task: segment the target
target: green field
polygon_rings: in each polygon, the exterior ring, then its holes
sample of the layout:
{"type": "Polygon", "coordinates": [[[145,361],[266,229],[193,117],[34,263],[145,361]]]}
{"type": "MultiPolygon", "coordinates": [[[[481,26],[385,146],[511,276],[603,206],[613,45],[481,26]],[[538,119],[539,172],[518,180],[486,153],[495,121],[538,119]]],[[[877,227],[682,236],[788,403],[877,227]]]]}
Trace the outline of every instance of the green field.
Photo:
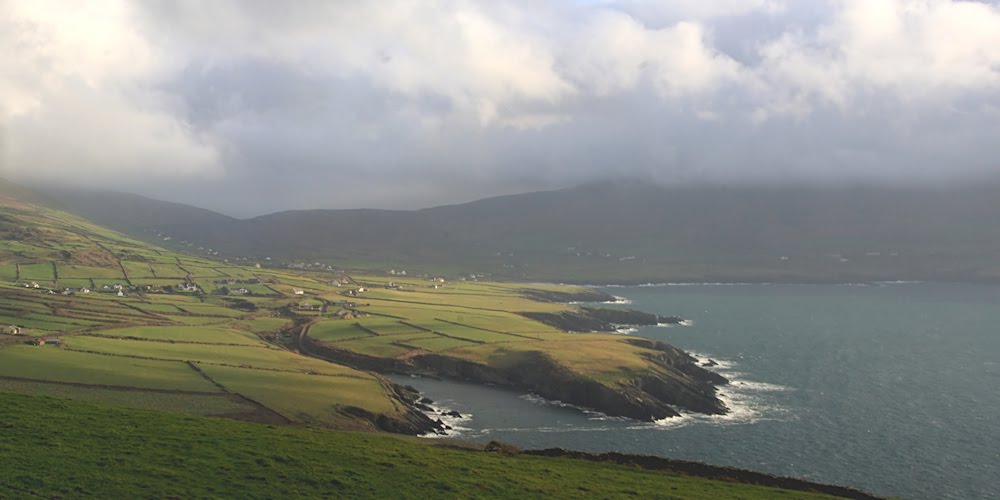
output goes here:
{"type": "Polygon", "coordinates": [[[323,320],[311,326],[309,332],[309,336],[318,340],[332,342],[351,339],[370,337],[373,334],[358,326],[356,322],[345,320],[323,320]]]}
{"type": "Polygon", "coordinates": [[[210,305],[202,305],[185,304],[177,306],[186,312],[193,315],[212,316],[217,316],[233,318],[243,316],[246,314],[245,312],[220,306],[210,305]]]}
{"type": "Polygon", "coordinates": [[[194,361],[210,364],[241,366],[278,370],[321,373],[333,375],[348,374],[362,376],[362,373],[343,366],[295,354],[279,348],[270,347],[229,346],[177,343],[152,342],[79,336],[65,338],[67,348],[82,351],[89,351],[115,355],[107,357],[130,356],[175,361],[194,361]]]}
{"type": "Polygon", "coordinates": [[[120,262],[125,269],[130,279],[143,278],[156,278],[149,264],[145,262],[125,261],[120,262]]]}
{"type": "Polygon", "coordinates": [[[195,326],[209,325],[224,324],[228,323],[232,319],[225,317],[187,316],[169,315],[163,317],[177,323],[195,326]]]}
{"type": "Polygon", "coordinates": [[[369,356],[384,358],[394,358],[403,355],[415,349],[402,346],[396,344],[409,336],[391,336],[387,337],[375,337],[363,339],[342,341],[331,344],[338,348],[369,356]]]}
{"type": "Polygon", "coordinates": [[[269,426],[202,417],[186,417],[159,412],[113,408],[42,397],[0,393],[0,422],[9,427],[0,441],[0,455],[11,458],[0,471],[0,497],[95,498],[194,498],[217,497],[288,498],[420,498],[435,497],[578,498],[582,496],[605,498],[767,499],[772,498],[805,499],[833,498],[815,493],[790,491],[572,459],[488,453],[455,447],[442,447],[399,437],[369,433],[335,432],[318,429],[269,426]]]}
{"type": "Polygon", "coordinates": [[[24,264],[20,264],[20,280],[25,281],[42,281],[51,282],[55,280],[54,270],[51,263],[45,262],[47,263],[24,264]]]}
{"type": "Polygon", "coordinates": [[[107,388],[95,386],[89,387],[52,382],[28,381],[0,377],[0,392],[40,395],[86,402],[106,404],[133,408],[210,416],[223,416],[257,411],[255,406],[234,396],[222,393],[212,394],[203,394],[155,392],[138,389],[107,388]]]}
{"type": "Polygon", "coordinates": [[[262,317],[238,322],[237,326],[244,326],[254,333],[268,333],[277,331],[290,324],[288,319],[268,317],[262,317]]]}
{"type": "Polygon", "coordinates": [[[267,345],[247,332],[221,327],[169,326],[143,326],[117,329],[101,330],[98,334],[102,336],[115,337],[124,337],[165,341],[204,343],[231,344],[262,347],[267,345]]]}
{"type": "Polygon", "coordinates": [[[444,337],[436,336],[432,338],[408,340],[404,343],[433,352],[448,350],[461,347],[468,347],[476,345],[467,341],[444,337]]]}
{"type": "Polygon", "coordinates": [[[52,346],[15,346],[0,349],[0,376],[16,377],[95,385],[126,386],[140,388],[216,392],[217,388],[205,380],[183,362],[159,361],[111,356],[72,351],[52,346]]]}
{"type": "Polygon", "coordinates": [[[201,365],[202,369],[210,376],[231,391],[241,394],[261,403],[294,421],[308,424],[348,428],[352,426],[352,419],[337,410],[344,406],[355,406],[372,412],[393,415],[396,410],[380,382],[374,378],[363,376],[328,376],[289,372],[282,372],[211,365],[201,365]]]}
{"type": "Polygon", "coordinates": [[[77,278],[120,280],[124,280],[124,276],[121,270],[117,267],[111,268],[103,268],[88,266],[83,266],[64,264],[60,264],[58,267],[60,282],[64,279],[77,278]]]}

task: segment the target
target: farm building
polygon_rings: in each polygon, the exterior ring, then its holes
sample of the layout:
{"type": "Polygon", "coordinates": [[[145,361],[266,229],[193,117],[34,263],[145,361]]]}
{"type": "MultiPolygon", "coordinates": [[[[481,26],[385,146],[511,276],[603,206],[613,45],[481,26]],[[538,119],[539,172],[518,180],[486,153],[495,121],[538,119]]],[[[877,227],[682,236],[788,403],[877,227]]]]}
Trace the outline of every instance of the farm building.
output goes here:
{"type": "Polygon", "coordinates": [[[301,289],[295,288],[294,287],[292,291],[294,295],[304,295],[304,291],[301,289]]]}

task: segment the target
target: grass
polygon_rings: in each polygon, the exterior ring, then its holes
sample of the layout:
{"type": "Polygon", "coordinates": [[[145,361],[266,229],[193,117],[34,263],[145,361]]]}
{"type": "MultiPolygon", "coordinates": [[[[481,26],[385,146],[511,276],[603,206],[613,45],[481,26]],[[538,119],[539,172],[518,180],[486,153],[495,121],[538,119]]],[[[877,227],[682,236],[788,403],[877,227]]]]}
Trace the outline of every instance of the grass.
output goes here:
{"type": "Polygon", "coordinates": [[[244,326],[254,333],[268,333],[277,331],[291,323],[288,319],[278,318],[265,317],[261,318],[255,318],[248,320],[241,321],[238,325],[244,326]]]}
{"type": "Polygon", "coordinates": [[[175,264],[149,264],[154,274],[158,278],[170,278],[183,279],[188,275],[175,264]]]}
{"type": "Polygon", "coordinates": [[[44,330],[53,332],[73,330],[81,327],[74,324],[50,321],[37,320],[22,316],[0,315],[0,324],[11,324],[33,329],[44,330]]]}
{"type": "Polygon", "coordinates": [[[317,340],[330,342],[334,342],[351,339],[364,338],[373,336],[371,333],[360,327],[356,322],[348,320],[323,320],[311,326],[309,330],[309,336],[317,340]]]}
{"type": "Polygon", "coordinates": [[[15,280],[17,276],[17,268],[16,264],[0,264],[0,280],[11,281],[15,280]]]}
{"type": "Polygon", "coordinates": [[[224,323],[231,321],[230,318],[222,317],[189,316],[171,315],[163,317],[174,322],[195,326],[208,325],[224,323]]]}
{"type": "Polygon", "coordinates": [[[124,259],[121,263],[125,269],[130,279],[143,278],[156,278],[149,264],[145,262],[125,261],[124,259]]]}
{"type": "Polygon", "coordinates": [[[121,406],[133,408],[210,416],[222,416],[255,411],[256,407],[231,395],[222,393],[214,394],[201,394],[154,392],[138,389],[126,390],[97,387],[87,387],[59,383],[30,381],[0,378],[0,392],[41,395],[79,401],[121,406]]]}
{"type": "Polygon", "coordinates": [[[85,279],[99,279],[124,280],[124,275],[119,267],[106,268],[87,266],[81,266],[65,264],[59,264],[58,269],[60,280],[66,278],[85,279]]]}
{"type": "Polygon", "coordinates": [[[436,336],[433,338],[408,340],[404,343],[411,345],[430,351],[435,352],[453,349],[463,347],[468,347],[476,345],[466,341],[444,337],[436,336]]]}
{"type": "Polygon", "coordinates": [[[298,355],[282,349],[242,346],[228,346],[153,342],[76,336],[65,338],[67,347],[77,350],[98,352],[120,356],[134,356],[175,361],[194,361],[212,364],[255,367],[265,369],[320,373],[334,375],[348,374],[372,378],[370,376],[346,367],[313,358],[298,355]]]}
{"type": "Polygon", "coordinates": [[[138,338],[143,339],[184,342],[231,344],[262,347],[267,345],[249,333],[222,327],[166,326],[142,326],[137,327],[103,330],[97,332],[100,336],[138,338]]]}
{"type": "Polygon", "coordinates": [[[525,353],[542,353],[560,365],[580,376],[608,384],[630,381],[638,374],[648,373],[657,370],[656,365],[647,359],[647,356],[655,356],[655,352],[629,344],[620,338],[608,336],[588,336],[580,339],[561,341],[533,341],[498,344],[490,344],[459,348],[450,351],[448,355],[499,368],[508,368],[514,366],[521,361],[525,353]]]}
{"type": "Polygon", "coordinates": [[[217,388],[205,380],[183,362],[145,360],[70,351],[62,348],[51,346],[14,346],[0,349],[0,376],[17,377],[73,383],[137,387],[139,388],[215,392],[217,388]]]}
{"type": "Polygon", "coordinates": [[[219,316],[233,318],[243,316],[247,313],[246,312],[213,305],[195,305],[185,304],[177,306],[188,313],[193,315],[212,316],[219,316]]]}
{"type": "MultiPolygon", "coordinates": [[[[375,337],[363,339],[341,341],[334,344],[337,347],[369,356],[385,358],[395,358],[411,351],[414,349],[394,344],[410,337],[406,336],[390,336],[388,337],[375,337]]],[[[429,337],[433,334],[426,334],[425,337],[429,337]]]]}
{"type": "Polygon", "coordinates": [[[177,307],[171,304],[147,303],[132,303],[131,305],[136,308],[145,311],[152,312],[158,314],[179,314],[183,312],[177,308],[177,307]]]}
{"type": "Polygon", "coordinates": [[[355,406],[375,413],[394,414],[396,410],[380,382],[370,377],[360,378],[336,376],[311,375],[303,373],[279,372],[210,365],[201,365],[202,369],[210,376],[231,391],[237,392],[263,404],[295,422],[334,427],[350,427],[352,418],[338,411],[342,406],[355,406]]]}
{"type": "Polygon", "coordinates": [[[45,262],[47,263],[24,264],[20,264],[20,280],[25,281],[45,281],[50,282],[55,279],[53,267],[51,263],[45,262]]]}
{"type": "Polygon", "coordinates": [[[196,498],[219,497],[264,498],[414,498],[443,497],[540,498],[619,497],[708,499],[831,498],[823,495],[782,490],[571,459],[496,454],[428,444],[423,441],[369,433],[337,432],[310,428],[276,427],[203,417],[190,417],[158,412],[115,408],[36,396],[0,393],[0,423],[4,428],[0,444],[0,456],[11,457],[0,471],[0,497],[40,496],[54,498],[196,498]]]}

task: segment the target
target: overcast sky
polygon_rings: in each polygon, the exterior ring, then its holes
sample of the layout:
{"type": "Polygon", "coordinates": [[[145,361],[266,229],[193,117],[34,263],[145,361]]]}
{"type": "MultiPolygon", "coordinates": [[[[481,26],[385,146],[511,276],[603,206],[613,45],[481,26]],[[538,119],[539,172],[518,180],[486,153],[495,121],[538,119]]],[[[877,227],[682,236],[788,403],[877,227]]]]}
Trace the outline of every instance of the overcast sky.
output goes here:
{"type": "Polygon", "coordinates": [[[243,217],[288,208],[423,207],[506,193],[563,187],[603,177],[641,176],[666,183],[759,183],[804,182],[929,183],[969,181],[1000,172],[1000,7],[997,2],[932,0],[756,0],[608,1],[232,1],[0,0],[0,175],[25,182],[73,181],[199,205],[243,217]]]}

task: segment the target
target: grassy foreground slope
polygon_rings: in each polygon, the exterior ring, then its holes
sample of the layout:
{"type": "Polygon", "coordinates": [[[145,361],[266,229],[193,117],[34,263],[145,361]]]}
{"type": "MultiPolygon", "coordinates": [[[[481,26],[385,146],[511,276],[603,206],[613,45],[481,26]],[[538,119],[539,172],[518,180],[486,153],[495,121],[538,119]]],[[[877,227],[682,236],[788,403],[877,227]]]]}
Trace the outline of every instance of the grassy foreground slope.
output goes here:
{"type": "Polygon", "coordinates": [[[601,498],[616,497],[706,499],[731,498],[834,498],[826,495],[705,479],[580,460],[491,453],[431,445],[384,434],[334,432],[308,428],[280,427],[148,411],[116,409],[42,397],[0,394],[0,456],[11,457],[0,470],[0,498],[188,498],[211,497],[268,498],[370,497],[375,498],[433,497],[577,498],[584,496],[601,498]]]}

